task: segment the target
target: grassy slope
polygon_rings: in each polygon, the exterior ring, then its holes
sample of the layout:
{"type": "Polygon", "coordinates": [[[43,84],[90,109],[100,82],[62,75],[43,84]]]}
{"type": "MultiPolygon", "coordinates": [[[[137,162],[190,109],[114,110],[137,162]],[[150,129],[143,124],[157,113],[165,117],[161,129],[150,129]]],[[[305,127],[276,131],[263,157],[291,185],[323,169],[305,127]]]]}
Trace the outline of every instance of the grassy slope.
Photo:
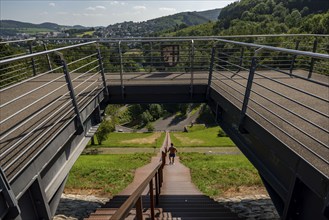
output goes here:
{"type": "Polygon", "coordinates": [[[235,145],[229,137],[219,137],[217,136],[218,132],[220,129],[218,126],[209,128],[202,128],[202,126],[201,126],[196,125],[191,128],[189,128],[189,132],[188,133],[184,132],[179,132],[171,133],[171,141],[178,147],[222,147],[235,146],[235,145]]]}
{"type": "Polygon", "coordinates": [[[92,147],[102,147],[100,148],[107,147],[157,147],[161,147],[164,140],[165,134],[166,133],[160,133],[162,134],[156,133],[110,133],[109,136],[106,141],[103,142],[102,145],[96,145],[92,147]]]}
{"type": "Polygon", "coordinates": [[[80,156],[70,172],[65,191],[67,192],[80,190],[91,190],[98,194],[111,195],[115,195],[126,187],[133,179],[135,169],[142,166],[146,164],[150,161],[151,154],[132,154],[128,155],[84,155],[80,156]]]}
{"type": "Polygon", "coordinates": [[[190,168],[193,181],[201,191],[207,195],[212,196],[219,196],[227,190],[233,188],[237,188],[241,186],[262,186],[262,183],[257,171],[247,159],[242,155],[207,155],[199,153],[182,153],[178,156],[180,156],[181,162],[185,165],[190,168]]]}

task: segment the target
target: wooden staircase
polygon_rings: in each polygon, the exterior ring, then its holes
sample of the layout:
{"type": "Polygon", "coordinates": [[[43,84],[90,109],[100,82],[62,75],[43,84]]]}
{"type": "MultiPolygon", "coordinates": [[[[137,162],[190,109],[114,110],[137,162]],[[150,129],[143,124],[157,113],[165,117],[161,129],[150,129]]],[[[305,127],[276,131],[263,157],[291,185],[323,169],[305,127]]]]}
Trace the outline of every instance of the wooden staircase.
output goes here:
{"type": "Polygon", "coordinates": [[[166,164],[166,158],[165,153],[167,148],[171,143],[168,131],[160,153],[157,157],[153,157],[150,163],[136,170],[133,182],[125,189],[102,207],[98,209],[84,220],[107,220],[112,219],[119,220],[124,219],[131,220],[135,219],[179,220],[232,220],[241,219],[227,208],[208,197],[202,194],[192,182],[190,170],[181,163],[178,156],[175,160],[175,165],[170,165],[166,164]],[[132,204],[131,200],[137,201],[138,195],[138,202],[132,204]],[[161,166],[159,166],[159,161],[161,153],[161,166]],[[125,207],[129,205],[129,210],[125,207]],[[157,169],[157,175],[154,174],[157,169]],[[149,188],[145,187],[149,184],[149,188]],[[115,217],[117,216],[125,216],[123,217],[115,217]]]}
{"type": "MultiPolygon", "coordinates": [[[[243,219],[238,217],[235,213],[232,213],[229,209],[218,203],[213,200],[207,196],[201,195],[160,195],[160,203],[155,209],[155,219],[160,220],[226,220],[230,220],[243,219]]],[[[116,196],[101,208],[97,209],[94,214],[93,212],[89,218],[85,218],[85,220],[109,220],[114,213],[126,200],[129,196],[116,196]]],[[[143,218],[146,220],[151,219],[150,211],[149,206],[150,202],[149,200],[149,196],[143,196],[143,218]]],[[[126,219],[128,220],[135,219],[136,211],[134,208],[129,214],[126,219]]]]}

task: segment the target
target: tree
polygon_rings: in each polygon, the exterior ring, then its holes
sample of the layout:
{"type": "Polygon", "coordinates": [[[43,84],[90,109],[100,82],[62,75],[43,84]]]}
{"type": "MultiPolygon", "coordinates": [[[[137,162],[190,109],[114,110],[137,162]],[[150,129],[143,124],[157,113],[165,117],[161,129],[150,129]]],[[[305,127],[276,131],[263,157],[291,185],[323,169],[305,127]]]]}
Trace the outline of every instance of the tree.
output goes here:
{"type": "Polygon", "coordinates": [[[110,132],[114,131],[115,127],[114,123],[111,123],[111,122],[107,120],[103,120],[100,125],[96,133],[96,135],[99,145],[101,145],[103,141],[107,139],[110,132]]]}
{"type": "Polygon", "coordinates": [[[143,112],[141,116],[141,120],[144,125],[147,124],[153,120],[153,118],[149,111],[147,110],[143,112]]]}
{"type": "Polygon", "coordinates": [[[155,129],[152,123],[147,123],[146,127],[148,132],[153,132],[155,129]]]}
{"type": "Polygon", "coordinates": [[[162,105],[156,104],[151,104],[149,107],[149,111],[153,118],[154,120],[155,118],[155,120],[160,118],[162,116],[163,110],[161,106],[162,105]]]}
{"type": "Polygon", "coordinates": [[[289,28],[296,27],[300,26],[301,20],[301,15],[299,11],[298,10],[294,10],[287,16],[286,16],[285,20],[284,20],[286,24],[289,28]]]}

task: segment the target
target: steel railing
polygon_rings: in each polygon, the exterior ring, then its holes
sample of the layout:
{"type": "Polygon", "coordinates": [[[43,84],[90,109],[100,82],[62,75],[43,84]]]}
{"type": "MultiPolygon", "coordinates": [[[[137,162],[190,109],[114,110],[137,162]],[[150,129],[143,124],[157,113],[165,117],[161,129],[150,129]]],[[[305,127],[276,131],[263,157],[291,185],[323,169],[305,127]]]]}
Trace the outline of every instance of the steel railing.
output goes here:
{"type": "MultiPolygon", "coordinates": [[[[51,70],[43,71],[37,71],[35,75],[21,81],[15,80],[13,84],[7,86],[0,90],[1,99],[0,110],[2,112],[0,120],[1,129],[0,140],[1,145],[0,152],[0,164],[10,182],[35,159],[38,155],[61,131],[61,130],[74,120],[76,121],[77,130],[83,131],[84,127],[83,123],[87,116],[82,117],[81,113],[86,106],[101,92],[107,93],[104,72],[102,65],[102,58],[98,46],[95,42],[89,42],[35,53],[0,61],[0,70],[4,71],[16,65],[32,58],[36,59],[41,56],[48,55],[53,63],[51,70]],[[90,53],[90,49],[93,49],[93,53],[90,53]]],[[[21,74],[25,69],[18,71],[21,74]]]]}
{"type": "Polygon", "coordinates": [[[292,57],[301,56],[309,58],[313,61],[327,63],[329,62],[329,55],[263,45],[219,39],[218,44],[213,51],[211,79],[208,84],[229,100],[241,110],[239,129],[242,133],[244,129],[244,120],[246,116],[251,117],[263,127],[309,162],[312,161],[314,166],[323,173],[329,164],[329,121],[328,107],[329,105],[329,69],[325,69],[325,72],[320,72],[324,75],[314,73],[311,65],[307,71],[299,69],[297,64],[293,69],[288,66],[274,67],[265,63],[263,54],[270,54],[274,52],[279,52],[284,57],[292,57]],[[231,51],[236,46],[242,47],[246,51],[250,51],[248,58],[242,62],[240,54],[231,51]],[[310,158],[316,158],[317,162],[310,158]]]}

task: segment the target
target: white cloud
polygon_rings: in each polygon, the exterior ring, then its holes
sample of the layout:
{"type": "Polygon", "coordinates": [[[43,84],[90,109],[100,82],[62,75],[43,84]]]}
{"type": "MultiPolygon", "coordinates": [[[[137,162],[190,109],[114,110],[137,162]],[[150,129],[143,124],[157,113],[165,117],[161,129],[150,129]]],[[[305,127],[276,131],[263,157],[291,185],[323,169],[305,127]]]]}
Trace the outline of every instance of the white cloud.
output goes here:
{"type": "Polygon", "coordinates": [[[99,14],[95,14],[83,13],[82,15],[86,17],[101,17],[105,15],[100,13],[99,14]]]}
{"type": "Polygon", "coordinates": [[[50,8],[51,7],[55,7],[55,3],[51,2],[53,3],[49,3],[50,8]]]}
{"type": "Polygon", "coordinates": [[[146,10],[146,7],[144,6],[134,6],[133,9],[136,10],[146,10]]]}
{"type": "Polygon", "coordinates": [[[42,11],[44,12],[40,13],[40,15],[46,15],[50,14],[46,11],[42,11]]]}
{"type": "Polygon", "coordinates": [[[104,6],[99,5],[95,7],[90,7],[86,8],[86,10],[93,11],[95,11],[99,9],[101,10],[105,10],[107,8],[104,6]]]}
{"type": "Polygon", "coordinates": [[[178,11],[174,8],[170,8],[162,7],[158,9],[161,11],[171,12],[175,12],[178,11]]]}
{"type": "Polygon", "coordinates": [[[95,11],[97,9],[94,7],[90,7],[86,8],[86,10],[95,11]]]}
{"type": "Polygon", "coordinates": [[[125,2],[115,1],[111,1],[110,4],[113,5],[126,5],[126,3],[125,2]]]}
{"type": "Polygon", "coordinates": [[[100,6],[97,6],[94,8],[104,10],[107,8],[104,6],[98,5],[100,6]]]}

